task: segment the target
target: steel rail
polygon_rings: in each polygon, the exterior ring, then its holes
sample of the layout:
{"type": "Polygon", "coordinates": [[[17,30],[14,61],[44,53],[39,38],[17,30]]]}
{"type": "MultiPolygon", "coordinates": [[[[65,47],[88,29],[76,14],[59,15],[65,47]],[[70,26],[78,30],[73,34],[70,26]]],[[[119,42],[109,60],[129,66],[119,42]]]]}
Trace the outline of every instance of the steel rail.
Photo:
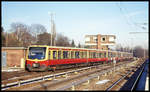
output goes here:
{"type": "Polygon", "coordinates": [[[133,71],[131,69],[128,73],[115,82],[109,87],[105,90],[108,91],[109,91],[121,81],[126,77],[133,71]]]}
{"type": "Polygon", "coordinates": [[[89,78],[84,79],[74,82],[73,82],[70,84],[66,85],[63,87],[56,89],[59,90],[63,90],[71,88],[73,86],[75,86],[85,82],[92,79],[104,74],[108,72],[109,71],[105,71],[105,72],[98,74],[97,74],[93,76],[87,77],[89,78]]]}
{"type": "MultiPolygon", "coordinates": [[[[2,84],[1,86],[2,90],[4,90],[15,87],[24,85],[33,83],[43,81],[48,79],[49,78],[57,77],[63,75],[76,72],[82,71],[87,69],[96,68],[98,67],[107,65],[108,64],[104,64],[102,65],[92,66],[79,69],[75,70],[73,70],[61,73],[48,75],[40,77],[30,79],[24,80],[20,80],[16,82],[12,83],[4,84],[6,85],[2,84]]],[[[120,64],[119,66],[121,66],[120,64]]]]}
{"type": "MultiPolygon", "coordinates": [[[[99,76],[107,73],[114,70],[114,67],[110,68],[112,69],[108,69],[102,72],[96,74],[85,79],[80,80],[69,84],[64,86],[64,87],[59,88],[56,90],[65,90],[71,88],[72,86],[76,86],[81,84],[87,81],[97,77],[99,76]]],[[[127,66],[125,65],[118,65],[115,70],[121,69],[119,68],[122,66],[127,66]]]]}
{"type": "Polygon", "coordinates": [[[145,66],[146,65],[145,63],[147,62],[144,62],[144,63],[145,65],[143,65],[142,63],[143,67],[142,65],[142,69],[139,74],[137,78],[136,79],[136,80],[133,85],[131,89],[132,92],[135,88],[137,83],[140,78],[141,74],[143,73],[144,69],[145,66]]]}
{"type": "Polygon", "coordinates": [[[5,90],[10,88],[19,86],[33,83],[38,82],[45,80],[49,78],[51,78],[63,75],[75,72],[77,72],[89,69],[98,67],[103,66],[105,66],[105,63],[104,65],[100,65],[88,67],[83,68],[75,70],[73,70],[61,73],[48,75],[40,77],[30,79],[17,81],[18,82],[9,83],[4,85],[3,83],[1,86],[2,90],[5,90]]]}
{"type": "MultiPolygon", "coordinates": [[[[115,82],[110,86],[105,90],[108,91],[109,91],[120,82],[129,75],[132,71],[131,69],[128,73],[115,82]]],[[[134,88],[137,81],[137,79],[132,87],[132,89],[134,88]]],[[[143,63],[139,65],[141,68],[144,62],[143,63]]],[[[140,68],[135,69],[138,70],[140,68]]],[[[141,74],[142,73],[138,74],[141,75],[141,74]]],[[[143,69],[142,68],[142,70],[143,70],[143,69]]],[[[139,76],[138,77],[139,79],[139,76]]],[[[131,90],[131,91],[132,91],[133,90],[131,90]]]]}

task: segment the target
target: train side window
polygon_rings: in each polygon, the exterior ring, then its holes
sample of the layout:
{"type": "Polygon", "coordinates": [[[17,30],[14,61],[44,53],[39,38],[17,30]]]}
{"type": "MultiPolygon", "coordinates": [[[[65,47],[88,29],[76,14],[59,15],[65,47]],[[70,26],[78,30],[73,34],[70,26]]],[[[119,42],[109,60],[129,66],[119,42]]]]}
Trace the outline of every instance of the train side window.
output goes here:
{"type": "Polygon", "coordinates": [[[57,59],[57,51],[53,51],[53,59],[57,59]]]}
{"type": "Polygon", "coordinates": [[[99,58],[101,58],[101,53],[99,53],[99,58]]]}
{"type": "Polygon", "coordinates": [[[94,58],[94,52],[92,52],[92,58],[94,58]]]}
{"type": "Polygon", "coordinates": [[[93,58],[96,58],[96,52],[93,52],[93,58]]]}
{"type": "Polygon", "coordinates": [[[116,53],[117,58],[118,57],[118,53],[116,53]]]}
{"type": "Polygon", "coordinates": [[[111,51],[109,57],[113,57],[112,54],[112,53],[111,51]]]}
{"type": "Polygon", "coordinates": [[[85,51],[85,58],[87,58],[87,51],[85,51]]]}
{"type": "Polygon", "coordinates": [[[96,58],[99,58],[98,52],[96,52],[96,58]]]}
{"type": "Polygon", "coordinates": [[[110,57],[110,52],[108,52],[108,57],[110,57]]]}
{"type": "Polygon", "coordinates": [[[108,57],[112,57],[112,52],[109,52],[108,55],[108,57]]]}
{"type": "Polygon", "coordinates": [[[104,52],[104,57],[106,57],[106,52],[104,52]]]}
{"type": "Polygon", "coordinates": [[[89,58],[91,58],[91,52],[89,52],[89,58]]]}
{"type": "Polygon", "coordinates": [[[116,53],[114,53],[114,57],[116,57],[116,53]]]}
{"type": "Polygon", "coordinates": [[[93,52],[90,52],[90,58],[93,58],[93,52]]]}
{"type": "Polygon", "coordinates": [[[61,59],[61,51],[58,51],[58,59],[61,59]]]}
{"type": "Polygon", "coordinates": [[[68,51],[63,51],[63,59],[67,59],[68,57],[68,51]]]}
{"type": "Polygon", "coordinates": [[[104,51],[102,54],[102,58],[106,57],[105,56],[104,51]]]}
{"type": "Polygon", "coordinates": [[[79,58],[79,51],[76,51],[75,54],[75,58],[79,58]]]}
{"type": "Polygon", "coordinates": [[[97,58],[100,58],[100,54],[99,56],[100,53],[96,53],[98,54],[97,58]]]}

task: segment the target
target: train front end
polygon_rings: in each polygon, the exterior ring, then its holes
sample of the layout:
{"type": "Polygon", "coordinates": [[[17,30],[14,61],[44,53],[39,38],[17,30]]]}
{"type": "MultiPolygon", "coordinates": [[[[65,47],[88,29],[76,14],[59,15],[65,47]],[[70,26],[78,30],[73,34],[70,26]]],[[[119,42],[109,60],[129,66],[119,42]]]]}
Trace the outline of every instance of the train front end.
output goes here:
{"type": "Polygon", "coordinates": [[[47,51],[48,47],[46,46],[33,45],[33,46],[28,47],[28,49],[26,57],[26,69],[29,71],[46,71],[48,68],[48,55],[47,57],[48,49],[47,51]]]}

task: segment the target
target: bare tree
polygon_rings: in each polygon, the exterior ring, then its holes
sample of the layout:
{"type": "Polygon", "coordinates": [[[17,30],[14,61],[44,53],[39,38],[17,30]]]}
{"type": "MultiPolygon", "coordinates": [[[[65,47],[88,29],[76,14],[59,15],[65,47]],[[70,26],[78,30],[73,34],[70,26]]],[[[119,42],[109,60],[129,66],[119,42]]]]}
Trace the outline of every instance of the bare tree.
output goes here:
{"type": "Polygon", "coordinates": [[[123,51],[123,46],[122,48],[121,44],[117,44],[116,47],[116,51],[123,51]]]}
{"type": "Polygon", "coordinates": [[[13,32],[15,32],[13,33],[17,36],[17,40],[21,41],[23,41],[21,40],[25,38],[22,38],[23,34],[28,31],[28,26],[25,24],[17,22],[18,23],[12,23],[11,25],[11,29],[8,31],[13,32]]]}
{"type": "Polygon", "coordinates": [[[38,38],[37,37],[38,35],[43,33],[47,31],[45,27],[43,25],[39,24],[31,24],[30,28],[30,32],[36,39],[35,38],[35,43],[36,43],[38,38]]]}
{"type": "Polygon", "coordinates": [[[1,37],[2,41],[1,39],[2,43],[1,42],[2,46],[6,46],[6,39],[3,27],[1,27],[1,37]]]}
{"type": "Polygon", "coordinates": [[[56,46],[66,46],[64,47],[70,46],[69,39],[69,38],[61,34],[57,34],[56,42],[56,46]]]}
{"type": "Polygon", "coordinates": [[[127,52],[131,52],[133,50],[128,46],[127,46],[123,48],[124,50],[123,51],[127,52]]]}
{"type": "Polygon", "coordinates": [[[8,36],[7,43],[7,47],[16,47],[20,46],[21,42],[20,43],[18,39],[17,41],[17,36],[13,33],[7,33],[7,38],[8,36]]]}
{"type": "Polygon", "coordinates": [[[38,35],[38,37],[37,44],[40,45],[50,45],[50,39],[51,41],[50,37],[51,39],[50,35],[51,36],[49,33],[45,32],[43,33],[38,35]]]}
{"type": "Polygon", "coordinates": [[[140,46],[136,46],[135,48],[134,46],[133,55],[136,57],[144,57],[144,49],[140,46]]]}
{"type": "Polygon", "coordinates": [[[11,28],[8,30],[9,34],[9,40],[8,41],[12,40],[10,41],[12,42],[7,42],[10,44],[8,45],[14,44],[18,46],[25,46],[25,47],[31,44],[35,38],[31,35],[30,28],[28,25],[22,23],[16,22],[18,23],[13,23],[11,24],[11,28]],[[13,38],[10,37],[13,35],[13,38]],[[15,40],[17,41],[12,41],[15,40]]]}

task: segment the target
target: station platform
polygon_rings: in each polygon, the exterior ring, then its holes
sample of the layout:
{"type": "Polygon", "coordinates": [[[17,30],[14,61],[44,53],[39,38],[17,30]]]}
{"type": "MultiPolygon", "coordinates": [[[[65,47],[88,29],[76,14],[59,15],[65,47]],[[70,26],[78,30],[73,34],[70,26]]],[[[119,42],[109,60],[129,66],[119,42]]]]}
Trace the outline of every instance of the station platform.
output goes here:
{"type": "Polygon", "coordinates": [[[149,91],[149,76],[147,76],[145,86],[145,91],[149,91]]]}
{"type": "Polygon", "coordinates": [[[1,72],[11,72],[16,71],[20,71],[24,70],[24,68],[18,67],[2,67],[1,70],[1,72]]]}

